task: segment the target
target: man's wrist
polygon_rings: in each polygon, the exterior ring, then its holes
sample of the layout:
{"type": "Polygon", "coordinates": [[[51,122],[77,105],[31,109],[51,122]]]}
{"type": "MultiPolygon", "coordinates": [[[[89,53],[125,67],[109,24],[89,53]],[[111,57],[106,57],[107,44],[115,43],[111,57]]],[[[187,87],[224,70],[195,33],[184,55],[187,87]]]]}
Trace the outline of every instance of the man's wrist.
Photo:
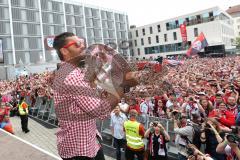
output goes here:
{"type": "Polygon", "coordinates": [[[228,145],[228,141],[226,140],[224,140],[224,144],[223,142],[224,146],[226,146],[228,145]]]}

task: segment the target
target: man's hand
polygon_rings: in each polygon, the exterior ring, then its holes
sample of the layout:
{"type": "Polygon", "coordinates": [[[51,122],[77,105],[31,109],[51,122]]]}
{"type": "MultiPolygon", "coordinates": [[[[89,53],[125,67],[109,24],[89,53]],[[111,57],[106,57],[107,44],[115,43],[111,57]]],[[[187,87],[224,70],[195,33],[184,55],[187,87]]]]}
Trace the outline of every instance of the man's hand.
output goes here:
{"type": "Polygon", "coordinates": [[[150,122],[149,126],[152,128],[153,128],[153,122],[150,122]]]}
{"type": "Polygon", "coordinates": [[[124,86],[125,85],[129,87],[133,87],[137,85],[138,85],[138,79],[139,73],[137,72],[129,72],[125,74],[124,86]]]}
{"type": "Polygon", "coordinates": [[[163,126],[159,123],[158,124],[159,129],[160,127],[160,131],[164,132],[163,131],[165,130],[163,126]]]}

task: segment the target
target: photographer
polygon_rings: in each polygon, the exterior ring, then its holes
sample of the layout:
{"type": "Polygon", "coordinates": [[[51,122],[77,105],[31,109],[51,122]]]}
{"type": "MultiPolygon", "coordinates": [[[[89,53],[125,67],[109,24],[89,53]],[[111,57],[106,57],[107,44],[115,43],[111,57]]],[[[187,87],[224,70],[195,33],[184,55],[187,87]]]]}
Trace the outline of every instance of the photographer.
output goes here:
{"type": "Polygon", "coordinates": [[[149,143],[148,150],[149,148],[149,155],[148,159],[151,160],[167,160],[167,150],[166,143],[170,140],[170,136],[169,135],[165,129],[160,123],[156,122],[151,122],[150,124],[150,128],[146,131],[144,137],[148,139],[149,143]]]}
{"type": "Polygon", "coordinates": [[[187,151],[188,149],[187,145],[192,142],[193,138],[194,131],[192,126],[188,124],[186,115],[185,115],[178,113],[177,115],[173,115],[174,119],[174,131],[176,134],[175,142],[177,146],[178,152],[178,159],[181,160],[187,160],[188,155],[189,155],[187,151]],[[181,116],[178,116],[179,115],[181,116]]]}
{"type": "Polygon", "coordinates": [[[240,129],[239,127],[235,127],[237,128],[232,129],[232,133],[225,136],[225,140],[221,143],[219,143],[216,149],[216,152],[221,153],[223,153],[227,155],[227,159],[235,160],[240,159],[240,151],[239,147],[240,141],[239,143],[240,139],[240,129]]]}
{"type": "Polygon", "coordinates": [[[220,128],[219,123],[216,119],[212,118],[208,118],[204,124],[203,122],[202,128],[201,139],[202,143],[204,143],[206,144],[205,153],[210,154],[214,159],[221,160],[225,160],[226,156],[224,154],[220,154],[216,152],[216,148],[218,144],[222,142],[224,135],[224,133],[218,133],[220,132],[220,128]]]}

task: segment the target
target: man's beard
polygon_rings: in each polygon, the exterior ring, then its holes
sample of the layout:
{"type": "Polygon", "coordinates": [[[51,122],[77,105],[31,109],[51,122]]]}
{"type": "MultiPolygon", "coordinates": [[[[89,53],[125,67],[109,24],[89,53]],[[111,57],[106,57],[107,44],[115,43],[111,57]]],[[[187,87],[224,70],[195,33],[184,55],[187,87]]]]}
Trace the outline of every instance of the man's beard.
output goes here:
{"type": "Polygon", "coordinates": [[[80,55],[75,57],[74,57],[69,60],[68,59],[68,63],[71,63],[81,68],[83,68],[85,65],[85,61],[86,55],[80,55]]]}

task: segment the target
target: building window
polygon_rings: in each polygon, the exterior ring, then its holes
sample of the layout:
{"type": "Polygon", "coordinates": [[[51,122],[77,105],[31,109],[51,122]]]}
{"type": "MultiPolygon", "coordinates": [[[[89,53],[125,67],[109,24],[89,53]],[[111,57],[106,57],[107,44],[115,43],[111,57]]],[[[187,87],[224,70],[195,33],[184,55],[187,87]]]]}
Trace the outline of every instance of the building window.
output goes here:
{"type": "Polygon", "coordinates": [[[151,37],[148,37],[148,43],[151,44],[151,37]]]}
{"type": "Polygon", "coordinates": [[[213,12],[209,12],[209,18],[211,22],[212,20],[213,22],[214,18],[213,12]]]}
{"type": "Polygon", "coordinates": [[[144,44],[144,40],[145,39],[141,38],[141,43],[142,47],[144,44]]]}
{"type": "Polygon", "coordinates": [[[174,40],[177,40],[177,36],[176,32],[173,32],[173,36],[174,40]]]}
{"type": "Polygon", "coordinates": [[[190,20],[189,22],[189,18],[185,18],[185,22],[188,27],[190,20]]]}
{"type": "Polygon", "coordinates": [[[161,32],[161,28],[159,24],[158,26],[157,24],[158,32],[161,32]]]}
{"type": "Polygon", "coordinates": [[[137,48],[138,56],[140,56],[140,48],[137,48]]]}
{"type": "Polygon", "coordinates": [[[130,52],[132,57],[133,55],[134,57],[134,50],[132,48],[130,52]]]}
{"type": "Polygon", "coordinates": [[[196,18],[197,16],[197,23],[202,23],[201,15],[197,15],[196,18]]]}
{"type": "Polygon", "coordinates": [[[166,30],[167,30],[171,29],[169,27],[169,23],[166,23],[166,30]]]}
{"type": "Polygon", "coordinates": [[[198,35],[198,28],[194,28],[194,36],[197,37],[198,35]]]}
{"type": "Polygon", "coordinates": [[[175,20],[175,23],[176,27],[179,27],[179,21],[177,20],[175,20]]]}
{"type": "Polygon", "coordinates": [[[154,33],[153,32],[153,30],[151,26],[149,29],[150,30],[150,34],[154,33]]]}
{"type": "Polygon", "coordinates": [[[138,37],[138,30],[136,30],[136,37],[138,37]]]}
{"type": "Polygon", "coordinates": [[[156,43],[159,43],[159,36],[157,34],[156,39],[156,43]]]}
{"type": "Polygon", "coordinates": [[[167,34],[164,34],[164,41],[167,42],[168,41],[167,38],[167,34]]]}
{"type": "Polygon", "coordinates": [[[132,39],[132,33],[130,32],[128,33],[129,39],[132,39]]]}
{"type": "Polygon", "coordinates": [[[145,34],[145,29],[143,27],[142,31],[143,37],[145,34]]]}
{"type": "Polygon", "coordinates": [[[137,45],[137,40],[134,40],[134,43],[136,47],[137,45]]]}
{"type": "Polygon", "coordinates": [[[240,29],[240,25],[239,24],[237,28],[240,29]]]}

